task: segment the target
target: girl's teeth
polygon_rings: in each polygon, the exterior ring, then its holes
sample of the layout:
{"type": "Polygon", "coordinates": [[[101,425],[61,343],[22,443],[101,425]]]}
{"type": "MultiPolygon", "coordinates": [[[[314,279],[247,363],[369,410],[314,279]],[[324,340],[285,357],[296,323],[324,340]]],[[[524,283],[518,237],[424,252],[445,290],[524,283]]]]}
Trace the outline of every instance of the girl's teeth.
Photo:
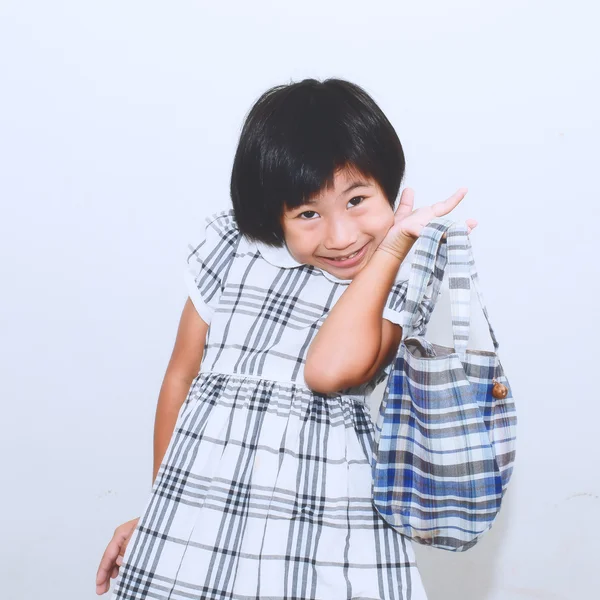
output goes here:
{"type": "Polygon", "coordinates": [[[354,257],[358,252],[358,250],[347,257],[343,258],[338,258],[333,260],[340,261],[344,261],[354,257]]]}

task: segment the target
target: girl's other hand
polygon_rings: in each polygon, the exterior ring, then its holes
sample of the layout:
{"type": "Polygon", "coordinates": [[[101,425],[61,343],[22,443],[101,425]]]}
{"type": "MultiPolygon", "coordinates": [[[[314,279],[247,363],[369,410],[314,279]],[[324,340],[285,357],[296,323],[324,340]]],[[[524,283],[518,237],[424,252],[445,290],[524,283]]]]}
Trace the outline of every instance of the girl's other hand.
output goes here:
{"type": "Polygon", "coordinates": [[[109,543],[102,557],[98,570],[96,580],[96,591],[97,595],[101,595],[109,591],[110,585],[110,578],[115,579],[119,572],[119,567],[121,566],[125,550],[139,520],[139,517],[118,526],[115,530],[113,537],[109,543]]]}
{"type": "MultiPolygon", "coordinates": [[[[461,188],[446,200],[438,202],[433,205],[413,210],[414,200],[414,191],[410,188],[405,188],[401,195],[400,203],[395,213],[395,219],[393,225],[380,245],[385,250],[399,256],[405,256],[407,242],[411,247],[421,234],[422,229],[434,218],[443,216],[449,213],[457,206],[467,193],[467,188],[461,188]]],[[[466,222],[469,234],[477,225],[477,221],[469,218],[466,222]]]]}

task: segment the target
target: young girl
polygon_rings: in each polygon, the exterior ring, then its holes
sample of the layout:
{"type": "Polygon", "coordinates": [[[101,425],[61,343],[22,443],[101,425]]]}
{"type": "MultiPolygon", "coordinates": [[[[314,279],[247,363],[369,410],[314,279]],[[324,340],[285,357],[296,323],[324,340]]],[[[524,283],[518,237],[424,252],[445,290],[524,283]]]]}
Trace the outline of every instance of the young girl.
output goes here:
{"type": "MultiPolygon", "coordinates": [[[[405,165],[401,143],[385,115],[363,89],[344,80],[307,80],[270,89],[260,97],[247,116],[235,156],[230,187],[233,208],[207,218],[201,239],[189,247],[186,272],[189,296],[184,307],[173,352],[158,401],[155,429],[154,483],[142,516],[118,527],[101,560],[96,582],[98,595],[108,591],[111,578],[116,578],[112,599],[121,599],[418,600],[426,599],[410,542],[384,522],[372,506],[370,465],[373,429],[368,402],[370,393],[385,376],[401,339],[401,317],[408,281],[399,277],[399,269],[422,229],[432,218],[448,214],[465,196],[464,188],[443,202],[413,211],[413,191],[404,189],[397,211],[394,207],[405,165]]],[[[425,298],[420,310],[433,310],[425,298]]],[[[477,224],[468,220],[469,231],[477,224]]]]}

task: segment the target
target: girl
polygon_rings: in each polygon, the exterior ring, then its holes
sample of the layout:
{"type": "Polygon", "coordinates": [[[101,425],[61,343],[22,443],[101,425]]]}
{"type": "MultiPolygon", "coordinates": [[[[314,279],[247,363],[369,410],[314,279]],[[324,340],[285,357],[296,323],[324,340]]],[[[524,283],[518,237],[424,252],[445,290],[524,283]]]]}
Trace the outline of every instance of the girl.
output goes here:
{"type": "MultiPolygon", "coordinates": [[[[443,202],[413,211],[413,191],[404,189],[397,211],[393,211],[405,165],[401,143],[386,116],[363,89],[344,80],[307,81],[274,87],[262,95],[247,115],[234,160],[230,191],[234,208],[208,217],[201,239],[189,246],[186,273],[189,296],[184,307],[173,352],[158,401],[155,428],[154,483],[142,516],[118,527],[101,560],[96,581],[98,595],[108,591],[111,578],[116,578],[112,599],[215,599],[422,600],[426,598],[409,540],[387,525],[372,507],[370,466],[373,431],[368,396],[385,376],[401,340],[401,317],[408,282],[399,277],[399,269],[422,229],[432,218],[448,214],[465,196],[464,188],[443,202]]],[[[420,310],[433,310],[426,297],[420,310]]],[[[469,231],[477,224],[468,220],[469,231]]]]}

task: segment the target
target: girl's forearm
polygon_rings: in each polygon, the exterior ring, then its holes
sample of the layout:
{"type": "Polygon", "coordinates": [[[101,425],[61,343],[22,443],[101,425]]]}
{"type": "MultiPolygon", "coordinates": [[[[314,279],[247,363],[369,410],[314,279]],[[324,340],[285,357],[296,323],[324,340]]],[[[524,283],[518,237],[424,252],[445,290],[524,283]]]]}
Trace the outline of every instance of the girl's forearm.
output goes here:
{"type": "Polygon", "coordinates": [[[154,430],[154,450],[153,473],[152,482],[155,480],[160,466],[172,436],[179,411],[188,394],[192,381],[175,375],[170,375],[167,370],[160,392],[156,410],[154,430]]]}
{"type": "Polygon", "coordinates": [[[392,254],[379,248],[375,252],[365,267],[357,274],[334,306],[317,333],[308,351],[305,372],[306,378],[327,382],[324,387],[336,386],[336,382],[348,381],[358,378],[372,369],[380,353],[382,341],[383,311],[399,268],[412,246],[411,242],[407,239],[405,247],[399,248],[397,253],[392,254]]]}

